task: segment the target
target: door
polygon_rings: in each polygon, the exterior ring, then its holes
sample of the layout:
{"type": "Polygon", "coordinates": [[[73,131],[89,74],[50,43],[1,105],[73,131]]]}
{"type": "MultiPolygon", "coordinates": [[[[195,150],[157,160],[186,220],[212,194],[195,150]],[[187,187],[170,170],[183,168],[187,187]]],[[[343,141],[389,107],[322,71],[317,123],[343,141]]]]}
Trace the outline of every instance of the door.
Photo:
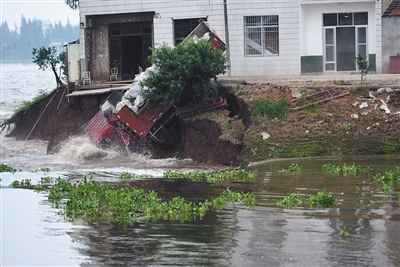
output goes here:
{"type": "Polygon", "coordinates": [[[355,27],[336,27],[336,51],[337,71],[352,71],[356,70],[356,63],[355,59],[356,53],[355,27]]]}

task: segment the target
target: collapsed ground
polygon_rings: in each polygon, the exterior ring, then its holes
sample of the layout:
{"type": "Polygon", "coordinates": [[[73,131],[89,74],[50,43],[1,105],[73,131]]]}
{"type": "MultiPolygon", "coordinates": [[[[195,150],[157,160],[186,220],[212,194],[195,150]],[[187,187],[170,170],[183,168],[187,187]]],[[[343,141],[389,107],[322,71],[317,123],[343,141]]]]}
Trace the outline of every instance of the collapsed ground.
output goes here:
{"type": "MultiPolygon", "coordinates": [[[[151,144],[149,153],[155,158],[173,157],[182,158],[190,158],[200,163],[217,165],[244,166],[253,161],[260,161],[272,158],[342,155],[391,154],[400,152],[400,94],[396,88],[400,88],[400,81],[394,79],[389,81],[369,80],[366,85],[371,89],[360,89],[358,81],[333,80],[321,81],[271,81],[267,83],[224,82],[220,90],[221,95],[228,100],[229,108],[179,119],[179,124],[158,144],[151,144]],[[345,96],[297,110],[291,109],[286,118],[280,119],[251,116],[250,105],[260,99],[276,101],[285,97],[289,102],[297,97],[302,97],[324,90],[328,88],[340,88],[349,94],[345,96]],[[378,94],[377,88],[387,86],[395,90],[378,94]],[[390,114],[379,108],[386,102],[390,114]]],[[[84,134],[84,125],[99,111],[99,107],[108,95],[65,98],[65,88],[59,88],[43,100],[36,103],[27,111],[16,114],[7,122],[16,124],[9,134],[18,140],[31,139],[42,139],[48,141],[48,153],[56,153],[61,143],[72,136],[84,134]]]]}

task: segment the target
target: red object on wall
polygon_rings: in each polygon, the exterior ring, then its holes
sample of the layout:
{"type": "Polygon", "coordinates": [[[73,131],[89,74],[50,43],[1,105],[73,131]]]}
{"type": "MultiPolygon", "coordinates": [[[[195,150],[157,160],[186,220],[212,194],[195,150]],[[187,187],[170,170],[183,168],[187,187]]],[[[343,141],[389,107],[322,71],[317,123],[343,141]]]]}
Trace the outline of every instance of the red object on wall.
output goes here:
{"type": "Polygon", "coordinates": [[[391,74],[400,74],[400,54],[395,55],[397,56],[390,56],[389,70],[387,71],[391,74]]]}

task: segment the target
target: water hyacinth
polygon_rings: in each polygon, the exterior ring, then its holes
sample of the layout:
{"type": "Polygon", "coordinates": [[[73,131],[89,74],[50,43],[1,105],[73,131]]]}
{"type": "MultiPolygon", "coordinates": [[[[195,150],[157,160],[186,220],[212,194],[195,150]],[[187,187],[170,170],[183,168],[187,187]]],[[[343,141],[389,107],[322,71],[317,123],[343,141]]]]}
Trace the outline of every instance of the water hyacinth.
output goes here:
{"type": "Polygon", "coordinates": [[[197,170],[190,172],[178,171],[174,170],[170,170],[164,173],[164,177],[169,181],[173,182],[178,179],[187,179],[196,182],[205,181],[213,185],[220,185],[224,181],[230,180],[244,182],[242,181],[253,180],[257,178],[257,171],[247,171],[243,169],[237,168],[239,169],[235,169],[222,171],[211,172],[207,171],[203,172],[197,170]]]}
{"type": "Polygon", "coordinates": [[[146,192],[142,189],[136,187],[122,186],[115,186],[108,184],[95,181],[91,178],[84,177],[83,179],[73,183],[66,179],[58,179],[57,183],[50,188],[48,198],[59,207],[63,210],[59,213],[69,219],[82,218],[91,223],[102,221],[107,221],[120,224],[125,227],[131,225],[138,220],[142,218],[146,220],[165,220],[185,222],[202,218],[208,210],[224,209],[229,202],[243,202],[245,206],[252,207],[256,204],[256,199],[254,193],[239,193],[227,189],[219,196],[203,202],[190,202],[179,196],[167,201],[160,199],[157,192],[153,191],[146,192]]]}
{"type": "Polygon", "coordinates": [[[381,173],[377,173],[374,177],[374,179],[383,192],[383,193],[387,194],[391,187],[392,188],[398,188],[400,184],[400,168],[399,166],[395,166],[392,170],[386,171],[382,174],[381,173]]]}

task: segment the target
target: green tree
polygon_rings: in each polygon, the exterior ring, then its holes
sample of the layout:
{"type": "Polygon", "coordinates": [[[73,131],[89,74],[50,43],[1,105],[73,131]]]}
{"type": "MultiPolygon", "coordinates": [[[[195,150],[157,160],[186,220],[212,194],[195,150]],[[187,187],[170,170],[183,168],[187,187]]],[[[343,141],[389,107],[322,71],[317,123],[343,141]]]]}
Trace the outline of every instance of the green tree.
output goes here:
{"type": "Polygon", "coordinates": [[[168,103],[185,104],[192,100],[199,109],[208,100],[212,97],[212,92],[210,89],[210,78],[217,80],[217,75],[225,73],[227,67],[226,63],[227,61],[224,52],[213,48],[210,43],[203,39],[196,41],[189,39],[174,47],[164,44],[156,48],[151,48],[152,52],[150,60],[155,67],[157,71],[149,71],[149,77],[142,82],[145,89],[142,94],[147,100],[151,107],[161,106],[168,103]]]}
{"type": "Polygon", "coordinates": [[[75,10],[79,8],[79,0],[65,0],[65,2],[71,9],[75,10]]]}
{"type": "Polygon", "coordinates": [[[35,63],[40,67],[38,68],[43,70],[50,69],[51,69],[55,75],[57,86],[62,86],[63,84],[57,72],[57,69],[60,64],[60,69],[64,68],[64,60],[66,57],[66,53],[65,51],[59,54],[58,55],[55,46],[46,48],[42,46],[43,47],[39,47],[39,49],[33,48],[32,52],[33,56],[33,63],[35,63]]]}
{"type": "Polygon", "coordinates": [[[361,87],[363,87],[363,82],[364,78],[369,71],[372,65],[366,60],[362,54],[358,53],[356,57],[355,56],[356,62],[357,64],[361,74],[361,87]]]}

